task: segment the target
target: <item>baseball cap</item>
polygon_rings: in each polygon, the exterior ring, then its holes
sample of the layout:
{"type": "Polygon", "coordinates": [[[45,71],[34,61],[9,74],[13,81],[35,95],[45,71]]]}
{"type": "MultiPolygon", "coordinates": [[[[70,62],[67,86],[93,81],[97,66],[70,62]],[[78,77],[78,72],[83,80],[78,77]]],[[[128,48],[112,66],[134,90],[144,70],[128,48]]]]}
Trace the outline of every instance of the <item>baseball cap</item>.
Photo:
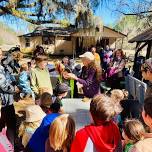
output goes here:
{"type": "Polygon", "coordinates": [[[57,85],[55,89],[56,94],[61,94],[66,92],[70,90],[70,87],[65,83],[61,83],[57,85]]]}
{"type": "Polygon", "coordinates": [[[86,52],[78,57],[82,58],[86,58],[92,61],[95,59],[94,55],[90,52],[86,52]]]}

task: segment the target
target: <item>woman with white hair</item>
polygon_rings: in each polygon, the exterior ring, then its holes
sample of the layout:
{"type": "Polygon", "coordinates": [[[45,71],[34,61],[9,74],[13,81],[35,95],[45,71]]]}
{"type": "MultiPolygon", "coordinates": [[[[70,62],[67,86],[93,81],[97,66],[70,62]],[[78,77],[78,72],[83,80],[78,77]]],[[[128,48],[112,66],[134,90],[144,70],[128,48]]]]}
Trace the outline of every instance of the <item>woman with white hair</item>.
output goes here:
{"type": "Polygon", "coordinates": [[[100,86],[101,72],[101,68],[95,64],[95,59],[94,55],[90,52],[86,52],[78,57],[82,58],[81,59],[84,66],[82,67],[82,71],[80,76],[79,78],[75,75],[71,73],[69,74],[68,75],[69,78],[72,79],[76,80],[80,85],[81,86],[82,86],[84,96],[88,98],[92,98],[96,95],[100,93],[100,86]]]}

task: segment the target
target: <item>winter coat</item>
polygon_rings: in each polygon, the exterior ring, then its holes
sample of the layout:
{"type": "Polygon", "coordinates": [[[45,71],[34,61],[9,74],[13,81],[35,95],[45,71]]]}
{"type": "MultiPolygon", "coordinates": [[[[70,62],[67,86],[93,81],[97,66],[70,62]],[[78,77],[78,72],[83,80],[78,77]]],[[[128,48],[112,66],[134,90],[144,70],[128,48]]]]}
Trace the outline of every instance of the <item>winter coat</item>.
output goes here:
{"type": "Polygon", "coordinates": [[[2,107],[9,106],[7,105],[12,105],[14,100],[13,97],[14,92],[15,94],[15,88],[12,84],[12,82],[10,78],[10,75],[5,73],[3,66],[0,65],[0,96],[2,104],[2,107]]]}

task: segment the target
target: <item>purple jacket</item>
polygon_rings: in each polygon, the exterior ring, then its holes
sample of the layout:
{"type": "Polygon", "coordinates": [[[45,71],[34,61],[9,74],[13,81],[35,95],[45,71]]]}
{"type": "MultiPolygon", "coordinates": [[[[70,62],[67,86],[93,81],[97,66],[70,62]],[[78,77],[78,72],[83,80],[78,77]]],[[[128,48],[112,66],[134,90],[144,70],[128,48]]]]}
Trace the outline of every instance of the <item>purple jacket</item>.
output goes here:
{"type": "Polygon", "coordinates": [[[83,85],[83,89],[84,95],[85,96],[89,98],[93,98],[95,95],[99,94],[100,90],[100,83],[96,78],[96,70],[93,68],[88,68],[84,66],[82,69],[81,75],[80,78],[79,77],[77,81],[81,84],[83,85]]]}

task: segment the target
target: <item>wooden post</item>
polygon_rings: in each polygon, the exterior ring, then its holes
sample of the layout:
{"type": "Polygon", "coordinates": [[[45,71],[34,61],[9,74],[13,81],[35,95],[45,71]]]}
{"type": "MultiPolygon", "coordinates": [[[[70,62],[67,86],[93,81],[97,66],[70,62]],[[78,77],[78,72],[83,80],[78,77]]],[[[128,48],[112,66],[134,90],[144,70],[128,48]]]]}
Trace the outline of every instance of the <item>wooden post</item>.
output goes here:
{"type": "Polygon", "coordinates": [[[115,50],[117,46],[117,39],[115,37],[115,50]]]}
{"type": "Polygon", "coordinates": [[[54,41],[54,47],[55,45],[54,50],[54,54],[56,51],[56,38],[57,36],[55,34],[54,41]]]}
{"type": "Polygon", "coordinates": [[[147,60],[150,56],[152,45],[152,41],[149,41],[148,44],[146,56],[146,58],[147,60]]]}
{"type": "Polygon", "coordinates": [[[122,38],[121,50],[123,47],[123,42],[124,38],[122,38]]]}
{"type": "Polygon", "coordinates": [[[143,49],[148,43],[149,42],[146,42],[140,47],[141,42],[137,42],[136,49],[136,51],[134,61],[133,71],[137,70],[136,69],[136,64],[139,51],[143,49]]]}

